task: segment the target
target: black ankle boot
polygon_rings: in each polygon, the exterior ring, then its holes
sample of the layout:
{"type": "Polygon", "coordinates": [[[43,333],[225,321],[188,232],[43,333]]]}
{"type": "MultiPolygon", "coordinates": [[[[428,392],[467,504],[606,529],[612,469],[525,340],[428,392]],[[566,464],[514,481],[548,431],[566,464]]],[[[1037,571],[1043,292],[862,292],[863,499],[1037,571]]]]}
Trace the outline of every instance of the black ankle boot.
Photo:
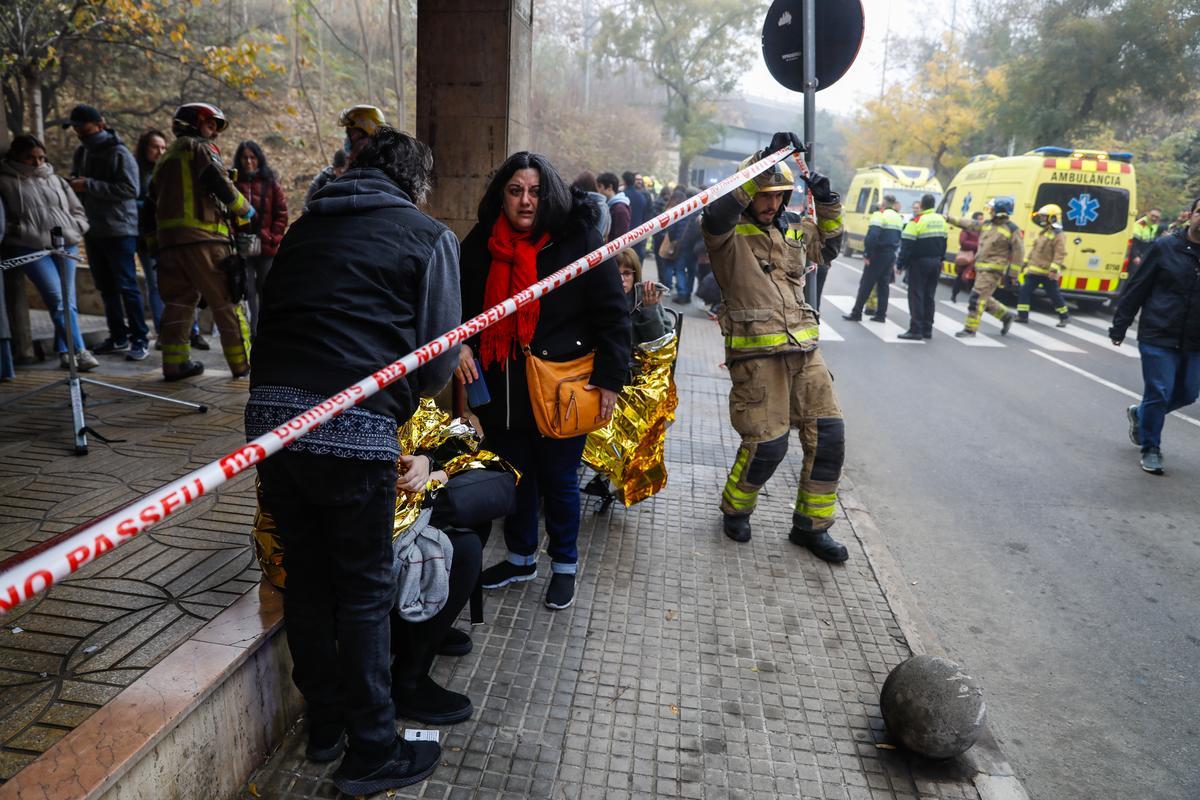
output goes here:
{"type": "Polygon", "coordinates": [[[793,527],[789,535],[789,540],[793,543],[808,549],[819,558],[831,563],[842,563],[848,559],[848,551],[846,547],[837,541],[826,531],[815,532],[803,530],[797,527],[793,527]]]}
{"type": "Polygon", "coordinates": [[[405,718],[433,725],[447,725],[468,720],[473,712],[472,703],[467,696],[447,690],[436,683],[429,675],[436,649],[434,644],[410,636],[403,651],[399,652],[392,665],[392,695],[397,718],[405,718]]]}
{"type": "Polygon", "coordinates": [[[749,515],[740,515],[736,516],[726,514],[723,519],[723,529],[726,536],[735,541],[741,543],[748,542],[751,538],[751,528],[749,519],[749,515]]]}
{"type": "Polygon", "coordinates": [[[457,657],[465,656],[470,653],[473,647],[472,639],[468,633],[451,627],[437,650],[438,655],[457,657]]]}

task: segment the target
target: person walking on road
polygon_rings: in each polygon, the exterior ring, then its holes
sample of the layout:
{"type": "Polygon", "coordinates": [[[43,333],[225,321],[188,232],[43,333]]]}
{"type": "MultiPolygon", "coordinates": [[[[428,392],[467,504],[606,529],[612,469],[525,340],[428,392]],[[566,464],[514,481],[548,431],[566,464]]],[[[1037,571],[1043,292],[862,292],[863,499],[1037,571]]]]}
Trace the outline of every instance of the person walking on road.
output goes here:
{"type": "MultiPolygon", "coordinates": [[[[790,428],[799,428],[804,457],[789,540],[827,561],[839,563],[848,559],[848,550],[828,533],[833,523],[844,452],[844,423],[830,374],[819,352],[817,312],[804,300],[805,263],[819,260],[822,249],[838,253],[842,231],[840,196],[831,190],[828,177],[813,173],[807,178],[815,203],[817,222],[802,238],[789,237],[783,215],[793,188],[792,171],[783,162],[705,207],[701,229],[715,275],[725,299],[717,318],[725,339],[725,355],[732,384],[729,403],[731,423],[742,439],[721,498],[724,534],[738,543],[751,539],[750,522],[760,491],[786,456],[790,428]]],[[[796,133],[776,132],[765,153],[788,147],[804,152],[796,133]]],[[[741,169],[762,158],[761,151],[742,162],[741,169]]]]}
{"type": "Polygon", "coordinates": [[[1054,304],[1055,310],[1059,317],[1058,328],[1066,327],[1069,319],[1069,309],[1059,289],[1059,275],[1065,269],[1063,265],[1067,254],[1066,238],[1059,223],[1062,212],[1061,207],[1055,204],[1047,204],[1033,213],[1032,220],[1040,229],[1034,238],[1024,270],[1017,308],[1018,312],[1017,322],[1028,324],[1033,296],[1038,288],[1042,288],[1054,304]]]}
{"type": "Polygon", "coordinates": [[[1130,440],[1141,449],[1141,468],[1154,475],[1164,474],[1164,462],[1161,450],[1161,435],[1166,415],[1195,402],[1200,394],[1200,197],[1191,206],[1188,227],[1173,235],[1156,239],[1146,252],[1141,265],[1122,286],[1109,335],[1114,346],[1122,345],[1128,328],[1139,313],[1138,340],[1144,383],[1142,403],[1127,407],[1130,440]]]}
{"type": "Polygon", "coordinates": [[[984,310],[1002,322],[1002,335],[1007,335],[1015,318],[1008,308],[994,299],[993,295],[1004,283],[1005,277],[1018,269],[1023,262],[1023,248],[1020,228],[1010,220],[1014,202],[1008,198],[996,198],[990,203],[992,218],[983,222],[950,216],[945,218],[949,223],[965,230],[976,231],[980,236],[975,265],[976,278],[970,295],[964,329],[954,335],[960,338],[976,336],[984,310]]]}
{"type": "Polygon", "coordinates": [[[175,381],[202,374],[204,364],[190,359],[189,335],[197,303],[203,296],[220,332],[223,354],[234,377],[243,377],[249,373],[249,329],[239,303],[232,295],[230,270],[239,267],[226,260],[232,255],[230,215],[247,223],[257,212],[227,177],[215,140],[228,124],[219,108],[206,103],[188,103],[177,108],[171,125],[176,138],[155,166],[145,211],[153,215],[146,228],[155,232],[149,244],[158,257],[159,287],[165,305],[161,332],[164,380],[175,381]]]}
{"type": "Polygon", "coordinates": [[[72,128],[81,142],[73,156],[71,187],[80,196],[90,224],[85,240],[90,272],[103,301],[109,334],[108,339],[93,350],[97,354],[125,353],[128,360],[144,360],[148,354],[149,334],[141,292],[137,281],[135,257],[139,230],[138,196],[139,177],[136,159],[115,132],[109,129],[97,108],[82,104],[76,106],[62,126],[72,128]]]}
{"type": "Polygon", "coordinates": [[[935,200],[932,194],[924,194],[921,200],[921,213],[906,224],[902,233],[901,250],[898,263],[900,268],[907,271],[910,324],[908,330],[898,335],[898,339],[924,341],[932,339],[937,284],[946,252],[949,228],[945,218],[934,210],[935,200]]]}
{"type": "MultiPolygon", "coordinates": [[[[309,707],[308,759],[330,762],[346,751],[332,781],[347,796],[370,794],[417,783],[436,769],[441,751],[435,742],[407,742],[397,736],[389,664],[391,658],[389,613],[397,600],[392,548],[398,489],[425,485],[430,461],[398,450],[397,429],[412,417],[420,397],[433,397],[447,385],[458,359],[452,349],[257,465],[265,505],[274,515],[283,543],[287,585],[283,611],[296,682],[309,707]],[[398,459],[409,471],[399,476],[398,459]]],[[[453,232],[417,209],[429,188],[434,157],[423,143],[382,125],[360,146],[347,177],[324,187],[283,240],[268,280],[254,352],[250,397],[244,412],[247,438],[260,436],[459,323],[458,244],[453,232]]]]}
{"type": "Polygon", "coordinates": [[[868,229],[864,242],[864,268],[861,276],[855,303],[850,313],[842,317],[849,321],[861,321],[863,308],[873,292],[876,299],[876,309],[870,320],[877,322],[885,322],[889,298],[889,288],[896,263],[897,250],[900,245],[903,220],[897,210],[898,202],[893,195],[885,195],[880,209],[871,215],[868,229]]]}

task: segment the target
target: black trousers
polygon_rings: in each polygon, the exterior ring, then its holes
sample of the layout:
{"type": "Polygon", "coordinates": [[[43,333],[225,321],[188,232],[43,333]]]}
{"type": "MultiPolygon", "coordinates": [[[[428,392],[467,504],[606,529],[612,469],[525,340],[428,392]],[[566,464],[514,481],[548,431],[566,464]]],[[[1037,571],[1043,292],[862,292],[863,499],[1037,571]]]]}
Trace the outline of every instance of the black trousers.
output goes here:
{"type": "Polygon", "coordinates": [[[928,337],[932,336],[937,284],[942,262],[939,257],[910,259],[908,270],[908,299],[910,318],[909,332],[928,337]]]}
{"type": "Polygon", "coordinates": [[[392,573],[392,532],[396,501],[396,463],[389,461],[361,461],[285,450],[258,465],[265,507],[272,509],[283,542],[287,587],[284,597],[285,626],[293,662],[293,680],[306,700],[312,725],[327,728],[346,727],[350,752],[371,763],[392,749],[396,737],[391,688],[389,614],[395,602],[396,588],[392,573]]]}
{"type": "Polygon", "coordinates": [[[478,581],[482,565],[482,542],[476,531],[444,530],[453,545],[453,556],[449,576],[448,598],[443,608],[435,616],[421,623],[406,622],[399,617],[398,611],[393,608],[391,615],[392,649],[397,660],[404,659],[410,656],[405,644],[421,642],[435,649],[439,647],[453,623],[466,604],[478,581]]]}
{"type": "Polygon", "coordinates": [[[880,317],[886,316],[890,292],[890,287],[896,256],[895,250],[877,250],[867,255],[868,263],[864,267],[861,277],[857,295],[852,311],[852,315],[861,315],[872,289],[876,290],[877,304],[876,315],[880,317]]]}

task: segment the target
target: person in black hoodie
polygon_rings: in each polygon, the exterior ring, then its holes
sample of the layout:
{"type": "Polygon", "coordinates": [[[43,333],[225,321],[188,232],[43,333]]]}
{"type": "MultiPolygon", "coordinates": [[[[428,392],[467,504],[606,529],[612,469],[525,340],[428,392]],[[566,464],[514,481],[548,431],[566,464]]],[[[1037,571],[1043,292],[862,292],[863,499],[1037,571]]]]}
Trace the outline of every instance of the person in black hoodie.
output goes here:
{"type": "MultiPolygon", "coordinates": [[[[342,752],[343,728],[348,736],[348,750],[332,781],[346,795],[371,794],[416,783],[434,771],[441,752],[436,743],[398,740],[389,672],[390,643],[389,613],[396,599],[392,538],[398,479],[404,487],[425,485],[431,465],[426,457],[399,453],[397,429],[414,414],[419,397],[433,397],[447,384],[458,361],[454,349],[331,420],[258,466],[264,506],[272,510],[285,545],[284,567],[289,578],[283,606],[295,681],[308,705],[310,725],[307,755],[313,761],[334,761],[342,752]],[[398,477],[397,459],[406,470],[398,477]]],[[[248,440],[262,435],[459,324],[458,241],[451,231],[417,209],[429,187],[433,158],[426,145],[392,128],[380,127],[356,157],[354,168],[316,193],[307,211],[286,233],[264,286],[257,337],[252,352],[251,393],[244,413],[248,440]]]]}
{"type": "Polygon", "coordinates": [[[73,128],[81,143],[74,153],[70,184],[81,199],[89,221],[89,229],[85,241],[91,274],[103,301],[110,338],[92,350],[97,354],[125,353],[128,360],[143,360],[147,357],[149,333],[140,289],[137,281],[135,256],[139,229],[138,197],[140,184],[137,164],[133,155],[113,130],[108,129],[99,111],[91,106],[81,104],[75,107],[61,126],[73,128]]]}
{"type": "Polygon", "coordinates": [[[1133,444],[1141,449],[1141,468],[1155,476],[1165,473],[1161,449],[1161,434],[1166,415],[1195,402],[1200,395],[1200,197],[1192,202],[1188,224],[1175,234],[1158,238],[1151,243],[1140,266],[1122,285],[1109,335],[1113,345],[1120,346],[1139,311],[1138,340],[1144,383],[1142,402],[1128,407],[1129,435],[1133,444]]]}
{"type": "MultiPolygon", "coordinates": [[[[487,589],[536,578],[540,506],[544,503],[552,573],[544,603],[553,610],[569,607],[574,598],[580,507],[577,473],[587,436],[558,439],[541,436],[534,420],[527,386],[524,348],[549,361],[569,361],[594,351],[595,359],[589,389],[601,392],[601,416],[610,416],[619,391],[628,381],[631,346],[629,313],[615,262],[609,259],[472,339],[461,348],[457,379],[466,384],[483,379],[491,401],[473,408],[482,425],[486,446],[514,465],[523,474],[518,487],[517,510],[503,523],[508,559],[483,571],[482,584],[487,589]]],[[[582,191],[569,189],[550,162],[539,154],[520,152],[509,157],[493,176],[479,207],[478,222],[463,241],[461,286],[464,319],[469,319],[601,246],[602,240],[595,227],[597,209],[582,191]]]]}

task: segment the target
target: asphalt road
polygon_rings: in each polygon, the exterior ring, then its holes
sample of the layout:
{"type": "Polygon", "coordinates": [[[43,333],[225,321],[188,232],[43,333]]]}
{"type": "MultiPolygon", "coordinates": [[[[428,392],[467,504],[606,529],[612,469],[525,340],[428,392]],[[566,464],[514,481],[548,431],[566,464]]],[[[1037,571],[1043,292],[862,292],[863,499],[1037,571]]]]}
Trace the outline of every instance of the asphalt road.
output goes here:
{"type": "Polygon", "coordinates": [[[1139,469],[1137,449],[1128,441],[1123,389],[1140,395],[1142,379],[1134,341],[1118,350],[1106,341],[1108,311],[1081,312],[1066,331],[1057,330],[1044,300],[1042,319],[1001,339],[999,327],[985,324],[974,347],[952,338],[965,316],[965,301],[950,307],[948,286],[939,286],[939,327],[931,342],[906,344],[893,338],[909,322],[903,286],[895,285],[889,317],[897,327],[843,321],[840,315],[856,289],[861,260],[842,258],[833,266],[824,293],[823,351],[836,380],[848,427],[847,471],[873,515],[943,646],[985,685],[993,730],[1034,800],[1200,798],[1200,590],[1200,404],[1183,411],[1192,421],[1169,417],[1164,433],[1165,477],[1148,476],[1139,469]]]}

